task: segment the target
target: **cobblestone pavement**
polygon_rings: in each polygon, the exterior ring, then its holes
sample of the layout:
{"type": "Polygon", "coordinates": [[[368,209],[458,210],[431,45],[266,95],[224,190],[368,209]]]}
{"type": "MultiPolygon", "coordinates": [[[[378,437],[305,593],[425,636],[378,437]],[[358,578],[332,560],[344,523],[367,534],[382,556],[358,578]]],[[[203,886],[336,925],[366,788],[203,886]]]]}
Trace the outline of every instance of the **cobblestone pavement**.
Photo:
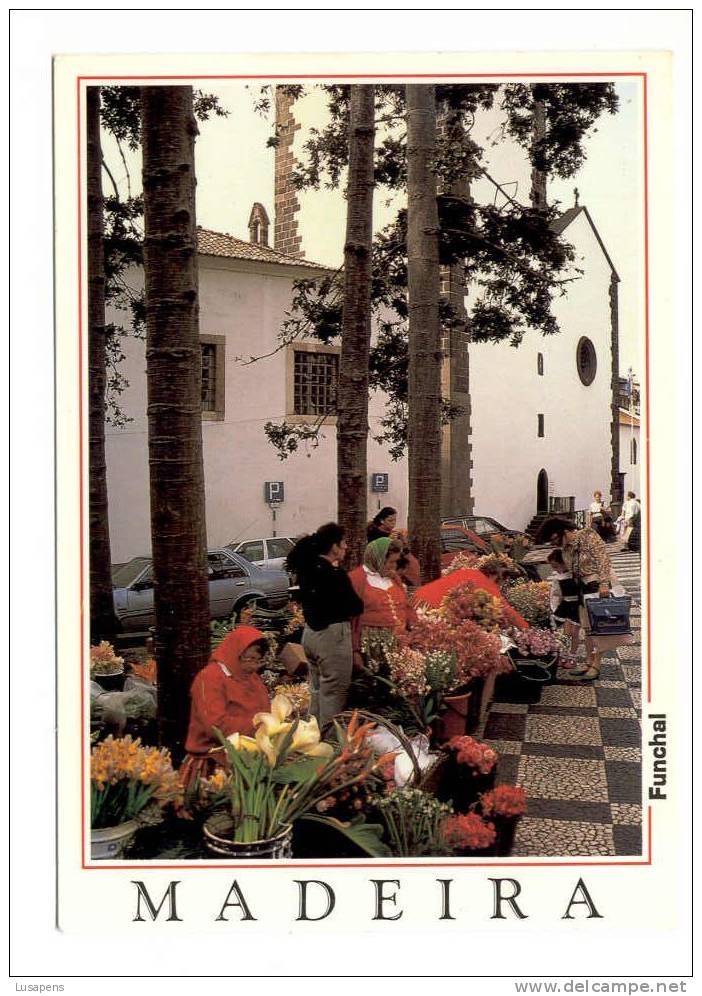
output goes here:
{"type": "Polygon", "coordinates": [[[614,571],[633,599],[631,618],[637,644],[603,654],[601,676],[595,683],[581,683],[559,668],[556,684],[541,687],[538,702],[499,701],[508,697],[497,689],[482,735],[499,753],[497,781],[521,785],[528,792],[528,811],[519,823],[512,854],[516,856],[604,856],[641,854],[641,746],[640,555],[615,549],[611,555],[614,571]]]}

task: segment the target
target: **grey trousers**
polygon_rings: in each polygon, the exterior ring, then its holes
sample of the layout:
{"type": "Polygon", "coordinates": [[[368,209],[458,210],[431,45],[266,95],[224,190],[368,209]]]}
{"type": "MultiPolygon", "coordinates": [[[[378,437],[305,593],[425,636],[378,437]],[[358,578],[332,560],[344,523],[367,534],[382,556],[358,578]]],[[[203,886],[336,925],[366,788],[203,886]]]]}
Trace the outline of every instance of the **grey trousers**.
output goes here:
{"type": "Polygon", "coordinates": [[[326,629],[317,631],[305,626],[302,639],[302,645],[309,663],[310,696],[310,713],[318,719],[320,730],[333,717],[344,710],[352,676],[353,656],[350,622],[330,624],[326,629]]]}

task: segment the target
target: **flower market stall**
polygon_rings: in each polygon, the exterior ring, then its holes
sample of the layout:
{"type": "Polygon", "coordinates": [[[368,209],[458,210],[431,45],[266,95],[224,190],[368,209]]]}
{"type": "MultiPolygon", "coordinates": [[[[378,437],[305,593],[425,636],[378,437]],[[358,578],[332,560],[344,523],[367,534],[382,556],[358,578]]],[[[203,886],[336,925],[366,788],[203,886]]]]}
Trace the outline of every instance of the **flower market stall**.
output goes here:
{"type": "MultiPolygon", "coordinates": [[[[104,739],[94,745],[91,769],[93,833],[111,830],[122,842],[108,851],[95,848],[93,857],[116,856],[123,850],[144,859],[169,854],[192,858],[394,857],[456,855],[462,858],[510,854],[516,825],[528,806],[521,787],[497,782],[498,752],[480,739],[479,731],[496,682],[514,693],[515,702],[552,679],[563,641],[549,627],[548,585],[530,582],[517,574],[502,588],[482,583],[476,565],[449,572],[424,600],[419,589],[414,623],[408,631],[365,634],[362,665],[355,674],[348,709],[322,730],[309,714],[310,694],[299,637],[304,620],[298,607],[245,620],[263,630],[269,645],[261,675],[271,695],[270,711],[255,714],[253,736],[215,734],[222,746],[220,767],[180,789],[167,752],[144,746],[129,735],[104,739]]],[[[115,670],[115,653],[103,645],[94,655],[97,670],[115,670]]],[[[213,625],[213,646],[234,626],[213,625]]]]}

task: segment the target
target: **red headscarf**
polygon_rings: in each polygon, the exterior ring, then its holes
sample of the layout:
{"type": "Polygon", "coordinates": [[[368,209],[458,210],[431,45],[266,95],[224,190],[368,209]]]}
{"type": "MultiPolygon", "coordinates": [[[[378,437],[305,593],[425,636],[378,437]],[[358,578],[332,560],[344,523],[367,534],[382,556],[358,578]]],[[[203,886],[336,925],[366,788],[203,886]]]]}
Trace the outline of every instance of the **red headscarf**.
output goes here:
{"type": "Polygon", "coordinates": [[[191,712],[189,728],[185,746],[188,753],[201,754],[221,745],[213,732],[213,727],[219,728],[225,737],[237,732],[247,735],[253,735],[253,715],[269,710],[270,700],[266,687],[258,675],[245,673],[240,664],[240,657],[250,645],[266,638],[261,631],[249,626],[238,626],[228,634],[212,653],[210,661],[194,679],[191,689],[191,712]]]}

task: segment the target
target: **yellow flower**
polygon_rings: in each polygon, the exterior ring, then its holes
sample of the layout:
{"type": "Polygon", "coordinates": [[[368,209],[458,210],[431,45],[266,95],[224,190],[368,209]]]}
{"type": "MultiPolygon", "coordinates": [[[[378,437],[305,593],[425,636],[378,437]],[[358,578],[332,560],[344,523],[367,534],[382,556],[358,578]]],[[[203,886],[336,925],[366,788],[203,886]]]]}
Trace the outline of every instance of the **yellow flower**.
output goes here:
{"type": "Polygon", "coordinates": [[[321,742],[321,736],[317,719],[314,717],[308,721],[299,721],[292,740],[291,751],[296,751],[310,756],[325,757],[331,757],[334,752],[330,744],[321,742]]]}
{"type": "Polygon", "coordinates": [[[228,742],[237,750],[242,750],[252,752],[257,752],[259,748],[255,739],[251,737],[243,735],[237,732],[231,735],[227,738],[228,742]]]}
{"type": "MultiPolygon", "coordinates": [[[[259,750],[265,755],[268,762],[272,768],[276,765],[278,754],[275,746],[263,725],[259,725],[256,731],[256,735],[255,740],[259,750]]],[[[290,724],[286,724],[287,729],[290,724]]]]}
{"type": "Polygon", "coordinates": [[[286,732],[290,729],[291,723],[286,721],[293,711],[293,707],[290,701],[285,695],[277,694],[272,701],[271,706],[271,712],[267,713],[258,713],[254,715],[253,722],[255,727],[263,726],[265,734],[269,737],[281,732],[286,732]]]}

